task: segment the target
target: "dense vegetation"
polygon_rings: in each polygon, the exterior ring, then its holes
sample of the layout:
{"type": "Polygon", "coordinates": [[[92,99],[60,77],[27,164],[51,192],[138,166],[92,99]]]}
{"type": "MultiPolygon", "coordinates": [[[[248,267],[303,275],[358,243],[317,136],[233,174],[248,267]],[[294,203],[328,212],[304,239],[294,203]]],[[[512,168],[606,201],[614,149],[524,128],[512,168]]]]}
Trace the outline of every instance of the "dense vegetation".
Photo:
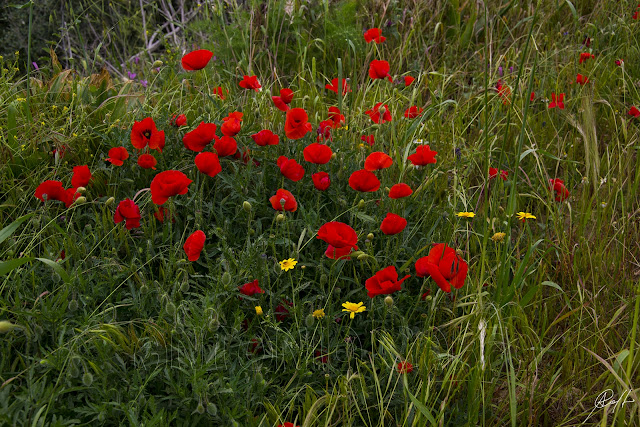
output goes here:
{"type": "Polygon", "coordinates": [[[509,1],[487,4],[457,1],[195,1],[79,1],[34,3],[8,10],[0,34],[0,249],[0,424],[17,425],[332,425],[637,425],[640,421],[638,332],[640,313],[640,123],[639,4],[614,1],[509,1]]]}

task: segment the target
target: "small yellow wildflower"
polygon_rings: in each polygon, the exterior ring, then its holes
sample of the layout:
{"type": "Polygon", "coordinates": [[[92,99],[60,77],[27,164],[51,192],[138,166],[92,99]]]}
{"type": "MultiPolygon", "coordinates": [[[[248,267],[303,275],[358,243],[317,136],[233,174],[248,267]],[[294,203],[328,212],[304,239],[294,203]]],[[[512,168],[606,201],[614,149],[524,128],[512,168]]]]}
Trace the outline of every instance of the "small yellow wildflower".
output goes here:
{"type": "Polygon", "coordinates": [[[467,218],[471,218],[475,217],[475,213],[473,212],[459,212],[456,214],[458,217],[467,218]]]}
{"type": "Polygon", "coordinates": [[[293,269],[298,262],[294,259],[293,258],[289,258],[279,262],[281,267],[281,270],[287,271],[293,269]]]}
{"type": "Polygon", "coordinates": [[[263,310],[261,306],[255,306],[256,315],[261,316],[263,315],[263,310]]]}
{"type": "Polygon", "coordinates": [[[524,222],[525,222],[526,219],[536,219],[536,216],[533,215],[529,213],[523,212],[519,212],[516,214],[518,219],[524,222]]]}
{"type": "Polygon", "coordinates": [[[363,302],[356,303],[352,303],[348,301],[344,303],[341,305],[344,307],[342,311],[345,312],[349,312],[350,314],[350,318],[352,319],[354,318],[356,313],[365,312],[367,307],[363,306],[363,302]]]}
{"type": "Polygon", "coordinates": [[[496,232],[491,238],[492,241],[497,242],[502,242],[506,236],[506,233],[502,232],[496,232]]]}
{"type": "Polygon", "coordinates": [[[316,309],[318,310],[314,310],[312,314],[313,317],[319,320],[325,317],[325,313],[323,309],[316,309]]]}

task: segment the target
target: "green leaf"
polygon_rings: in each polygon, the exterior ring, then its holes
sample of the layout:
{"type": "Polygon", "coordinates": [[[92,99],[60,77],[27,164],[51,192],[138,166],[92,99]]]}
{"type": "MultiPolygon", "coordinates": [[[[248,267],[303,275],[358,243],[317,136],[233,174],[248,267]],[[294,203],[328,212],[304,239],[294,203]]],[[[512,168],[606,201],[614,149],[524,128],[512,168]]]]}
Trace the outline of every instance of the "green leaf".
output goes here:
{"type": "Polygon", "coordinates": [[[435,418],[432,416],[428,408],[422,403],[409,391],[407,386],[405,384],[405,389],[409,397],[412,402],[416,407],[427,419],[431,425],[437,425],[435,418]]]}
{"type": "Polygon", "coordinates": [[[24,264],[35,259],[32,257],[25,257],[23,258],[19,258],[6,261],[0,262],[0,276],[7,274],[14,269],[19,267],[24,264]]]}
{"type": "Polygon", "coordinates": [[[60,276],[65,282],[69,282],[70,278],[68,274],[61,266],[61,265],[54,261],[46,258],[36,258],[36,259],[49,266],[53,268],[60,276]]]}
{"type": "Polygon", "coordinates": [[[27,219],[34,215],[34,213],[30,213],[19,218],[7,226],[0,230],[0,243],[1,243],[13,234],[18,227],[27,219]]]}

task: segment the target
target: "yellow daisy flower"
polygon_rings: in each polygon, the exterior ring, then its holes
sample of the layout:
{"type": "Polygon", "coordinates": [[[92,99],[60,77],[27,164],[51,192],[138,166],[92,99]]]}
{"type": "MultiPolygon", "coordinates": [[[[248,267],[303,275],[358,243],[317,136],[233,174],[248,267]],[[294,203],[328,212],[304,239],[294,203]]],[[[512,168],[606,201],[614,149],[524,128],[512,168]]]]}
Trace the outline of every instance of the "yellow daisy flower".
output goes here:
{"type": "Polygon", "coordinates": [[[350,318],[352,319],[354,318],[356,313],[365,312],[367,307],[363,306],[363,302],[356,303],[352,303],[348,301],[344,303],[341,305],[344,307],[342,311],[345,312],[349,312],[350,314],[350,318]]]}
{"type": "Polygon", "coordinates": [[[287,271],[293,269],[298,262],[294,259],[293,258],[289,258],[279,262],[281,267],[281,270],[287,271]]]}
{"type": "Polygon", "coordinates": [[[506,236],[506,233],[502,232],[496,232],[491,238],[492,241],[497,242],[502,242],[506,236]]]}
{"type": "Polygon", "coordinates": [[[475,217],[475,213],[473,212],[459,212],[456,214],[458,217],[467,218],[471,218],[475,217]]]}
{"type": "Polygon", "coordinates": [[[256,315],[260,316],[263,315],[263,310],[261,306],[255,306],[256,315]]]}
{"type": "Polygon", "coordinates": [[[533,215],[529,213],[523,212],[518,212],[516,215],[518,219],[524,222],[525,222],[526,219],[536,219],[536,216],[533,215]]]}
{"type": "Polygon", "coordinates": [[[314,310],[312,314],[313,317],[319,320],[325,317],[325,313],[323,309],[316,309],[318,310],[314,310]]]}

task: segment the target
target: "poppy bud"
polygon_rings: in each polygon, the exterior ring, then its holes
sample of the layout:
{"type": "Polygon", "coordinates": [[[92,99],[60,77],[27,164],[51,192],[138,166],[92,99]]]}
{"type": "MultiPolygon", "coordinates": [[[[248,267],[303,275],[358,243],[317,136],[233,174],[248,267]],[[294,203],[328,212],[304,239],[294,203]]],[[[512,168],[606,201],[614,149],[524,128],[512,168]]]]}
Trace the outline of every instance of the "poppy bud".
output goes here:
{"type": "Polygon", "coordinates": [[[324,285],[326,284],[328,280],[328,276],[326,274],[322,274],[320,277],[320,285],[324,285]]]}
{"type": "Polygon", "coordinates": [[[229,285],[231,281],[231,277],[229,273],[230,272],[225,272],[222,276],[222,283],[226,286],[228,286],[229,285]]]}
{"type": "Polygon", "coordinates": [[[368,255],[364,253],[360,255],[356,258],[361,261],[368,259],[368,255]]]}
{"type": "Polygon", "coordinates": [[[189,289],[189,283],[186,281],[181,284],[180,289],[181,292],[186,293],[189,289]]]}
{"type": "Polygon", "coordinates": [[[85,203],[86,201],[86,197],[82,196],[80,197],[79,197],[75,200],[75,204],[79,205],[85,203]]]}
{"type": "Polygon", "coordinates": [[[176,311],[177,310],[175,305],[173,302],[169,301],[166,305],[165,308],[168,314],[172,316],[175,315],[176,311]]]}
{"type": "Polygon", "coordinates": [[[432,296],[431,295],[427,295],[424,300],[427,302],[430,302],[432,300],[432,296]]]}
{"type": "Polygon", "coordinates": [[[358,203],[357,207],[359,208],[357,209],[364,209],[365,205],[365,202],[362,198],[358,203]]]}
{"type": "Polygon", "coordinates": [[[81,194],[85,192],[86,190],[86,188],[81,186],[81,187],[76,188],[76,192],[81,194]]]}
{"type": "Polygon", "coordinates": [[[306,316],[305,321],[305,325],[309,328],[313,327],[314,323],[314,319],[315,319],[312,314],[310,314],[306,316]]]}
{"type": "Polygon", "coordinates": [[[204,405],[201,403],[199,403],[195,411],[199,414],[204,414],[205,410],[204,405]]]}
{"type": "Polygon", "coordinates": [[[77,310],[78,308],[78,303],[76,299],[73,299],[69,301],[68,306],[69,311],[73,312],[77,310]]]}
{"type": "Polygon", "coordinates": [[[369,233],[367,236],[367,238],[370,242],[371,241],[374,239],[374,235],[373,233],[369,233]]]}
{"type": "Polygon", "coordinates": [[[150,291],[149,290],[148,286],[143,284],[140,288],[140,290],[141,294],[145,295],[146,294],[150,291]]]}
{"type": "Polygon", "coordinates": [[[256,233],[255,229],[251,229],[253,228],[249,229],[249,235],[251,236],[255,235],[255,231],[256,233]]]}
{"type": "Polygon", "coordinates": [[[76,378],[77,378],[80,372],[76,362],[77,357],[72,358],[72,359],[69,364],[69,370],[68,372],[71,377],[76,378]]]}
{"type": "Polygon", "coordinates": [[[349,253],[351,254],[349,255],[352,257],[358,258],[359,256],[364,254],[364,252],[359,250],[349,253]]]}
{"type": "Polygon", "coordinates": [[[279,223],[283,222],[285,220],[285,216],[282,214],[278,214],[276,217],[276,222],[279,223]]]}
{"type": "Polygon", "coordinates": [[[16,328],[18,328],[19,327],[15,325],[8,321],[0,321],[0,333],[6,333],[16,328]]]}
{"type": "Polygon", "coordinates": [[[243,209],[247,212],[251,212],[252,208],[251,202],[245,201],[243,203],[243,209]]]}
{"type": "Polygon", "coordinates": [[[331,156],[331,158],[332,160],[336,158],[337,158],[337,153],[335,152],[333,152],[331,156]]]}
{"type": "Polygon", "coordinates": [[[459,256],[463,256],[463,251],[460,249],[456,249],[456,254],[459,256]]]}
{"type": "Polygon", "coordinates": [[[384,302],[387,307],[392,307],[394,303],[394,302],[393,298],[389,295],[385,297],[384,302]]]}
{"type": "Polygon", "coordinates": [[[209,402],[206,409],[208,414],[211,416],[217,416],[217,411],[218,413],[217,406],[213,403],[209,402]]]}
{"type": "Polygon", "coordinates": [[[106,200],[105,205],[105,206],[109,206],[114,203],[115,199],[114,197],[110,197],[106,200]]]}
{"type": "Polygon", "coordinates": [[[87,372],[85,372],[82,378],[82,381],[85,386],[88,387],[93,383],[93,377],[91,373],[87,372]]]}
{"type": "Polygon", "coordinates": [[[208,328],[210,332],[214,332],[218,329],[220,324],[218,320],[216,319],[211,319],[208,324],[208,328]]]}
{"type": "Polygon", "coordinates": [[[157,60],[152,64],[152,68],[157,68],[162,66],[163,65],[163,61],[159,60],[157,60]]]}
{"type": "Polygon", "coordinates": [[[385,187],[384,190],[387,194],[388,193],[390,192],[390,188],[389,187],[385,187]]]}

